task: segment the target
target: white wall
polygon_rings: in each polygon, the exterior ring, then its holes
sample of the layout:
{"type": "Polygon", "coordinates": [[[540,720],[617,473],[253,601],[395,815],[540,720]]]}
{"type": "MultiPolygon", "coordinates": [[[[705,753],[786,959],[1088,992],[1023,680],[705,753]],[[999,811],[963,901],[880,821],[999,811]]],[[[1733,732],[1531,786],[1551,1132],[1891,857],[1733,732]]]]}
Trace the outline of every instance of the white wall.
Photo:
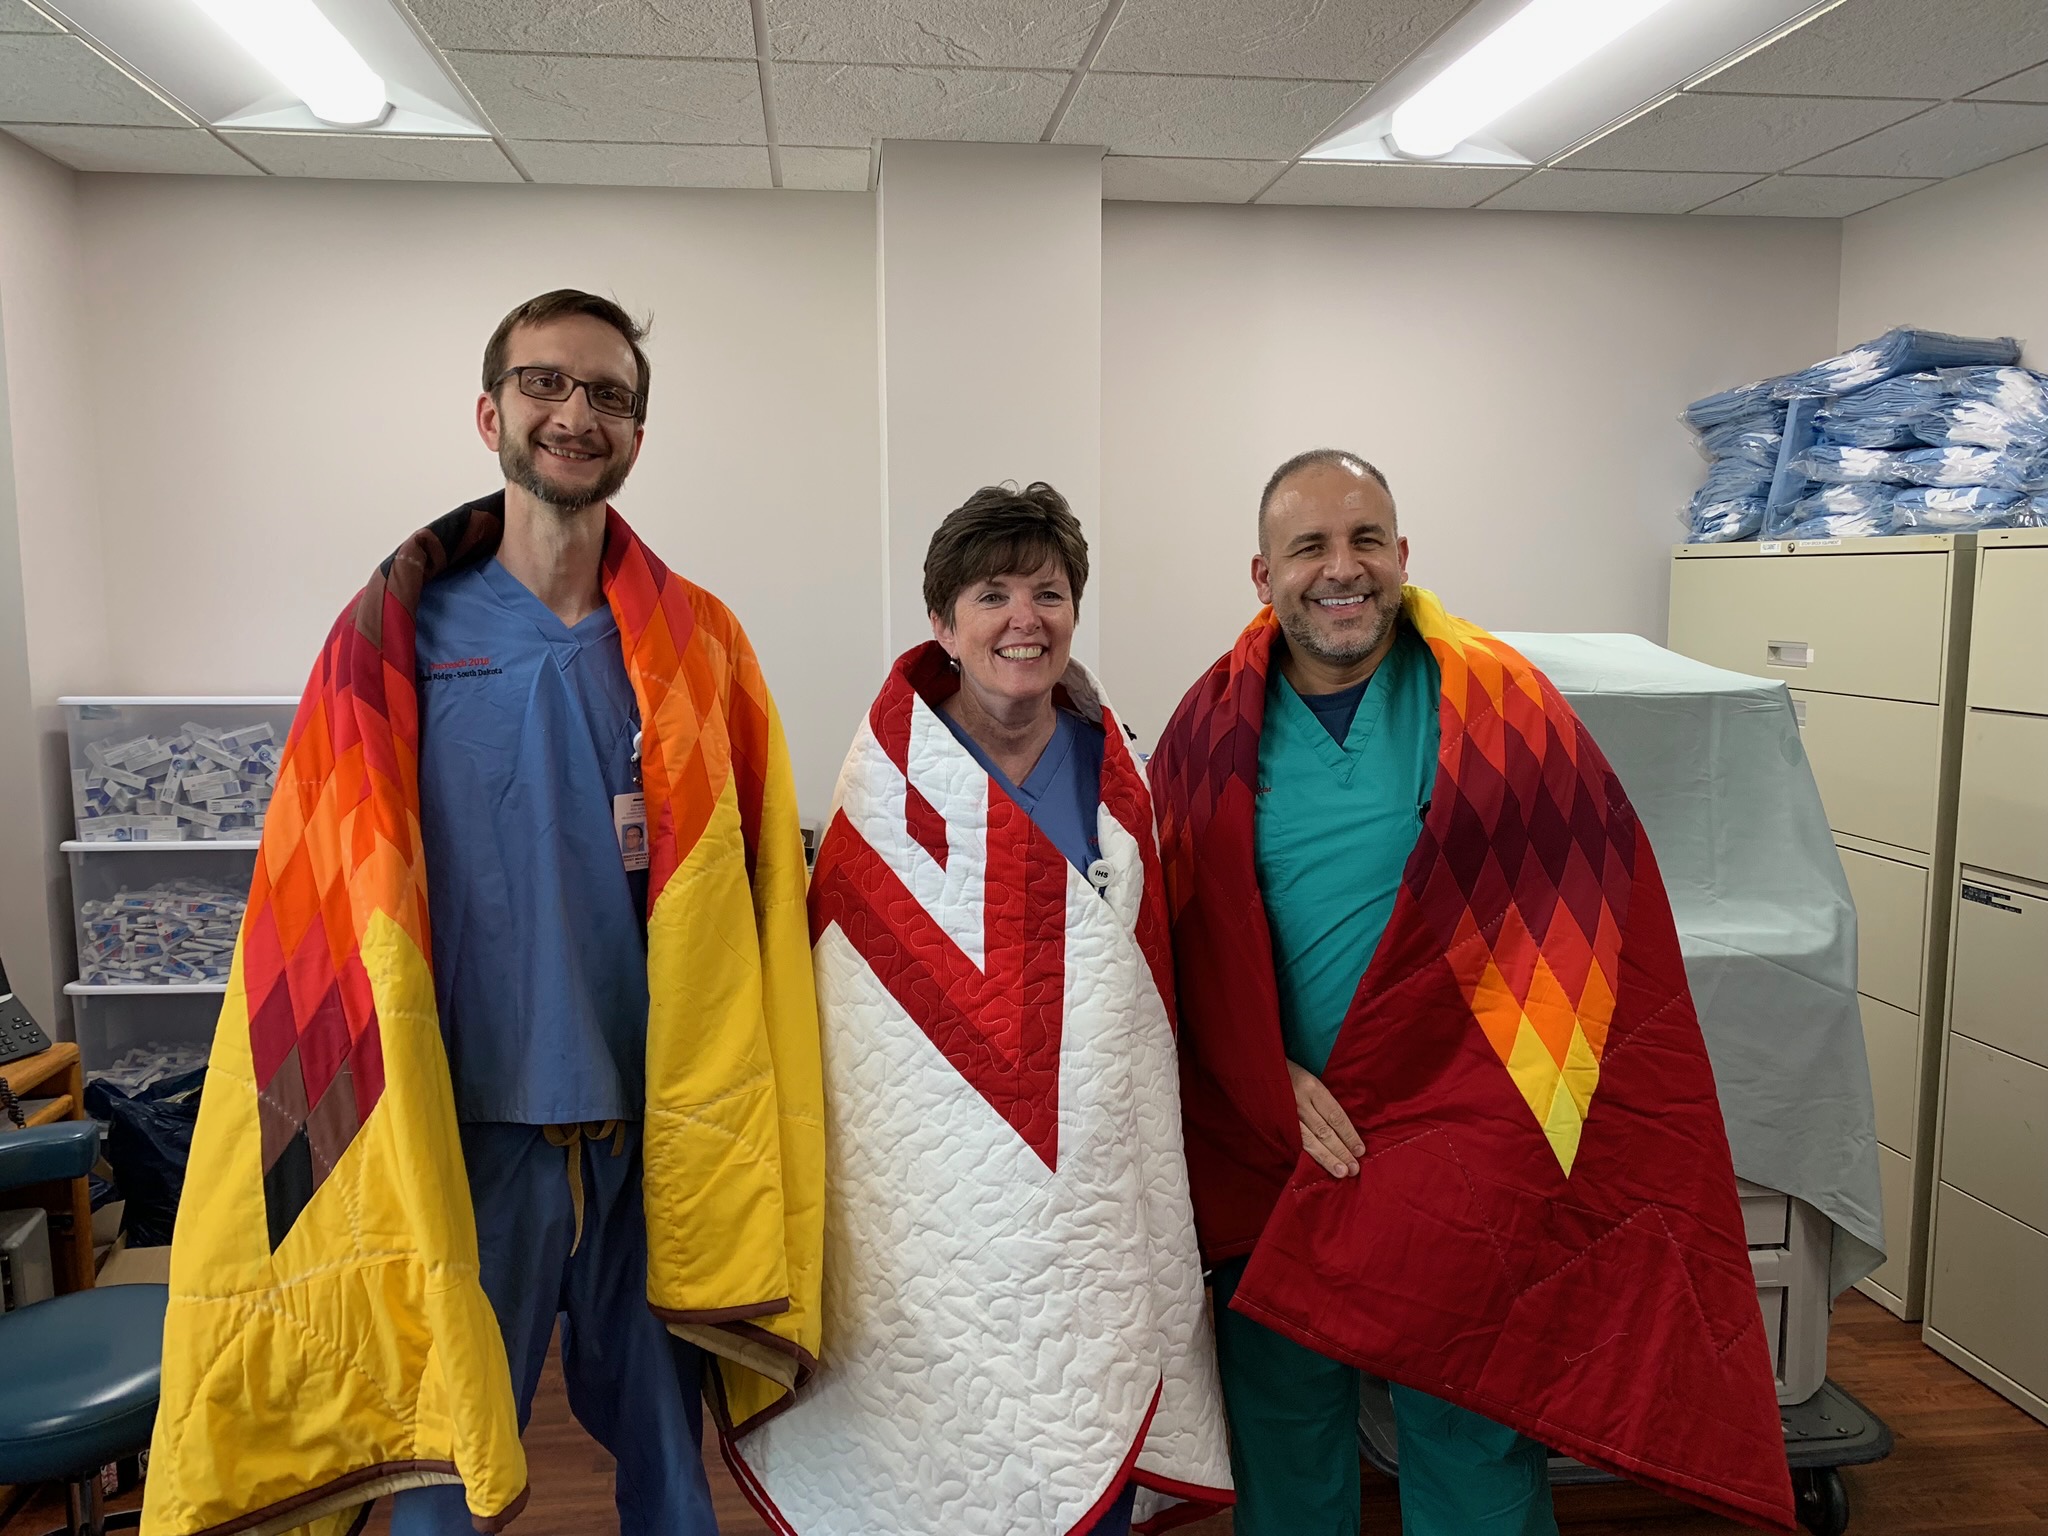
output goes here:
{"type": "Polygon", "coordinates": [[[0,951],[24,1000],[46,1027],[61,1019],[55,988],[72,967],[68,875],[56,847],[70,819],[68,767],[56,697],[95,686],[106,666],[107,640],[97,508],[103,392],[85,354],[78,183],[75,173],[0,135],[0,303],[11,455],[11,517],[0,516],[0,535],[13,545],[0,559],[0,692],[7,743],[0,750],[0,788],[7,827],[0,835],[0,951]]]}
{"type": "Polygon", "coordinates": [[[1621,217],[1453,211],[1214,207],[1111,203],[1104,216],[1104,540],[1110,579],[1098,602],[1106,685],[1142,737],[1152,738],[1199,671],[1223,651],[1257,606],[1248,575],[1258,494],[1270,469],[1297,450],[1326,444],[1361,451],[1389,474],[1412,546],[1412,578],[1439,591],[1453,610],[1493,629],[1665,632],[1668,552],[1703,466],[1674,417],[1686,401],[1733,383],[1800,366],[1834,350],[1839,226],[1814,221],[1621,217]]]}
{"type": "Polygon", "coordinates": [[[616,504],[666,562],[732,604],[754,641],[786,722],[805,813],[821,816],[854,726],[877,686],[881,567],[873,214],[867,196],[97,176],[84,178],[83,227],[105,552],[107,665],[90,686],[106,692],[298,693],[331,620],[378,560],[421,523],[502,483],[472,424],[482,348],[498,318],[518,301],[559,285],[609,293],[653,321],[651,407],[643,457],[616,504]]]}
{"type": "MultiPolygon", "coordinates": [[[[612,293],[656,321],[649,445],[619,504],[667,560],[732,602],[755,639],[787,721],[806,812],[822,812],[848,738],[881,679],[885,563],[876,206],[869,196],[76,176],[0,139],[0,292],[17,464],[22,610],[32,692],[297,692],[331,619],[374,563],[418,523],[498,482],[471,423],[481,345],[500,314],[519,298],[564,283],[612,293]]],[[[1303,447],[1334,442],[1372,455],[1393,477],[1421,579],[1476,621],[1503,628],[1664,630],[1665,556],[1700,468],[1674,413],[1702,392],[1807,362],[1833,349],[1840,294],[1838,226],[1782,221],[1117,204],[1102,208],[1102,577],[1087,597],[1112,695],[1146,738],[1254,608],[1247,575],[1257,491],[1274,462],[1303,447]]],[[[63,830],[62,782],[44,782],[47,847],[63,830]]],[[[1007,461],[972,472],[972,481],[1047,472],[1007,461]]],[[[0,645],[10,602],[0,568],[0,645]]]]}
{"type": "Polygon", "coordinates": [[[2015,335],[2030,343],[2025,358],[2034,367],[2048,366],[2048,283],[2043,280],[2044,257],[2048,257],[2048,150],[2044,148],[1937,185],[1844,221],[1839,345],[1852,345],[1901,324],[1971,335],[2015,335]]]}
{"type": "MultiPolygon", "coordinates": [[[[878,203],[888,556],[888,660],[931,636],[921,577],[931,535],[944,515],[984,484],[1045,480],[1061,490],[1093,543],[1098,532],[1101,482],[1102,214],[1100,149],[1080,145],[889,142],[883,145],[878,203]]],[[[1089,621],[1084,613],[1073,652],[1087,666],[1099,662],[1099,629],[1089,621]]]]}

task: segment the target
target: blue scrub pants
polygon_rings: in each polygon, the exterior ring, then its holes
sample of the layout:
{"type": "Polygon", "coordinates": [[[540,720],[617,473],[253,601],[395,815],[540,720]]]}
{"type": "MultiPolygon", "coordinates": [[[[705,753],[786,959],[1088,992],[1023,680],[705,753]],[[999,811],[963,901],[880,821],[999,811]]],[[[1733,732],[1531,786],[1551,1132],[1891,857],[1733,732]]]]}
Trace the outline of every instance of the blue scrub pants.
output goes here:
{"type": "Polygon", "coordinates": [[[1088,1531],[1077,1536],[1129,1536],[1137,1487],[1135,1483],[1127,1482],[1121,1494],[1088,1531]]]}
{"type": "MultiPolygon", "coordinates": [[[[620,1156],[609,1141],[588,1141],[579,1148],[584,1205],[580,1247],[568,1179],[569,1149],[550,1144],[542,1126],[464,1123],[460,1129],[479,1238],[482,1283],[503,1333],[523,1433],[558,1314],[562,1319],[562,1358],[569,1402],[576,1419],[617,1461],[616,1501],[620,1536],[716,1536],[717,1527],[702,1462],[701,1352],[668,1332],[647,1308],[640,1124],[627,1123],[620,1156]]],[[[462,1488],[438,1486],[395,1494],[391,1536],[474,1536],[462,1488]]]]}

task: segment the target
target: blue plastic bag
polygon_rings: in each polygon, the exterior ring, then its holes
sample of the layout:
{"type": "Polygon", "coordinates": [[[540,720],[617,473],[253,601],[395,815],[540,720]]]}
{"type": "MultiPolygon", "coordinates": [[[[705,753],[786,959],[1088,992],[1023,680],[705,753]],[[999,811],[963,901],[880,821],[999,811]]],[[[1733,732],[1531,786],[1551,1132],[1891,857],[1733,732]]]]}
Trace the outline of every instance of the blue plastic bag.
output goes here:
{"type": "Polygon", "coordinates": [[[1802,522],[1821,516],[1863,517],[1888,522],[1897,491],[1894,487],[1878,483],[1857,482],[1821,485],[1795,505],[1795,521],[1802,522]]]}
{"type": "Polygon", "coordinates": [[[1799,397],[1789,401],[1780,449],[1780,457],[1766,496],[1766,508],[1762,536],[1766,538],[1784,537],[1783,529],[1797,520],[1796,505],[1812,489],[1812,481],[1797,467],[1805,453],[1813,446],[1815,438],[1815,420],[1822,403],[1817,397],[1799,397]]]}
{"type": "Polygon", "coordinates": [[[1785,400],[1800,395],[1841,395],[1914,371],[1972,364],[2013,364],[2019,360],[2021,345],[2015,338],[1972,338],[1899,327],[1876,338],[1779,380],[1772,393],[1785,400]]]}
{"type": "Polygon", "coordinates": [[[1759,497],[1701,503],[1696,497],[1686,520],[1688,543],[1736,542],[1756,538],[1763,524],[1765,502],[1759,497]]]}
{"type": "Polygon", "coordinates": [[[1984,399],[1954,398],[1940,403],[1916,422],[1915,431],[1926,444],[1940,446],[1981,446],[2001,450],[2017,450],[2032,456],[2048,446],[2048,408],[2035,413],[2025,408],[2013,412],[1984,399]]]}
{"type": "Polygon", "coordinates": [[[1872,484],[1902,483],[1907,477],[1899,463],[1899,455],[1880,449],[1815,443],[1798,460],[1796,468],[1811,480],[1823,484],[1867,483],[1872,484]]]}
{"type": "Polygon", "coordinates": [[[1986,402],[2009,414],[2026,416],[2048,414],[2048,388],[2040,374],[2026,368],[1985,366],[1944,369],[1939,374],[1946,395],[1986,402]]]}
{"type": "Polygon", "coordinates": [[[1697,432],[1696,439],[1700,451],[1710,459],[1726,457],[1740,451],[1743,440],[1755,436],[1769,439],[1773,447],[1782,434],[1786,408],[1781,404],[1772,404],[1761,414],[1737,417],[1697,432]]]}
{"type": "Polygon", "coordinates": [[[1907,451],[1894,456],[1905,479],[1914,485],[1954,487],[1983,486],[2015,491],[2022,489],[2034,467],[2032,456],[1982,447],[1960,446],[1956,447],[1931,447],[1907,451]]]}
{"type": "Polygon", "coordinates": [[[1813,542],[1846,538],[1863,538],[1883,536],[1891,531],[1889,523],[1861,514],[1830,514],[1793,523],[1772,537],[1789,542],[1813,542]]]}
{"type": "Polygon", "coordinates": [[[1776,381],[1767,379],[1735,388],[1721,391],[1690,403],[1682,414],[1682,418],[1696,433],[1740,419],[1770,415],[1776,381]]]}
{"type": "Polygon", "coordinates": [[[1710,456],[1716,464],[1733,463],[1749,465],[1762,470],[1768,476],[1774,470],[1779,456],[1782,434],[1781,430],[1761,430],[1751,429],[1725,436],[1716,450],[1710,456]]]}
{"type": "Polygon", "coordinates": [[[1825,417],[1835,426],[1843,423],[1910,420],[1930,410],[1951,392],[1950,384],[1940,372],[1927,371],[1903,375],[1835,397],[1827,402],[1825,417]]]}
{"type": "Polygon", "coordinates": [[[1736,459],[1722,459],[1711,465],[1694,500],[1700,503],[1765,497],[1773,476],[1773,466],[1755,464],[1736,459]]]}
{"type": "Polygon", "coordinates": [[[1870,449],[1885,449],[1919,445],[1921,440],[1916,429],[1925,416],[1899,418],[1883,417],[1843,420],[1824,410],[1816,419],[1819,441],[1830,444],[1870,449]]]}
{"type": "Polygon", "coordinates": [[[1943,533],[2029,525],[2030,503],[2024,495],[2016,491],[1974,486],[1913,488],[1898,492],[1894,500],[1893,523],[1896,532],[1943,533]]]}

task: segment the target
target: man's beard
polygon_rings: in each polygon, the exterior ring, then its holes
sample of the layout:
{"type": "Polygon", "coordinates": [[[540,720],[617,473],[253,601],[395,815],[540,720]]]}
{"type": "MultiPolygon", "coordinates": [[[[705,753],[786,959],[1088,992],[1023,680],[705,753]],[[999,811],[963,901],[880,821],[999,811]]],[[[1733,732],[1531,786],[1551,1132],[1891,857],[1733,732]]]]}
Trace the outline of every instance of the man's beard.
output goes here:
{"type": "Polygon", "coordinates": [[[619,454],[611,460],[599,480],[587,489],[572,489],[550,482],[541,470],[533,446],[507,437],[502,440],[499,455],[502,469],[507,481],[518,486],[543,503],[565,513],[578,512],[589,506],[606,502],[626,481],[632,466],[630,458],[619,454]]]}
{"type": "Polygon", "coordinates": [[[1281,627],[1291,647],[1330,666],[1345,667],[1356,665],[1370,656],[1384,643],[1396,620],[1396,613],[1373,598],[1379,620],[1367,634],[1354,643],[1344,645],[1341,649],[1332,649],[1317,633],[1309,609],[1312,599],[1304,598],[1279,614],[1281,627]]]}

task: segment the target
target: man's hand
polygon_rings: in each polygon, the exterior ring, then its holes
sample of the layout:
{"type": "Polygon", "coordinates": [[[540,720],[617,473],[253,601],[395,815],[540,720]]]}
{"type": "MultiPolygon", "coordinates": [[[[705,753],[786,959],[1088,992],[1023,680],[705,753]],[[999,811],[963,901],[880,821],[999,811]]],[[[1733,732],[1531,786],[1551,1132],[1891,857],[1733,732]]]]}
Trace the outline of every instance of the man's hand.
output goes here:
{"type": "Polygon", "coordinates": [[[1287,1064],[1296,1103],[1303,1148],[1327,1173],[1340,1178],[1354,1176],[1359,1172],[1358,1160],[1363,1154],[1363,1144],[1345,1112],[1318,1077],[1290,1060],[1287,1064]]]}

